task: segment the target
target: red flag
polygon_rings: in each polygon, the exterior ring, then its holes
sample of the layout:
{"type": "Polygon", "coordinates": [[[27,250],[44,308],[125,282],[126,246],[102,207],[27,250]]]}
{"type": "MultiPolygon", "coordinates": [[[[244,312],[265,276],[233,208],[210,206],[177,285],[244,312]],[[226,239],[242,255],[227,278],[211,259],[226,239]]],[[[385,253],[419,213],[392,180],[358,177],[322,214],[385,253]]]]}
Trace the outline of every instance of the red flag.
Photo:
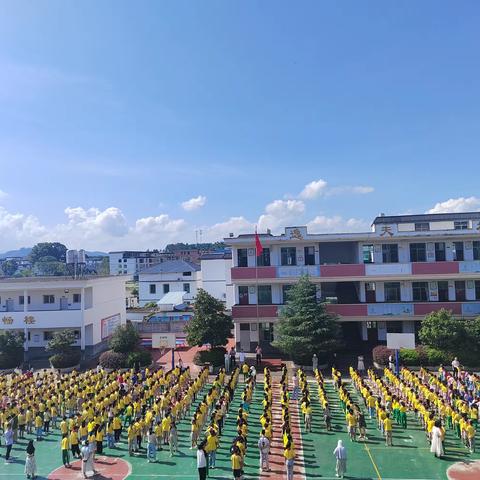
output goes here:
{"type": "Polygon", "coordinates": [[[263,254],[263,247],[260,241],[257,231],[255,229],[255,237],[256,253],[257,257],[263,254]]]}

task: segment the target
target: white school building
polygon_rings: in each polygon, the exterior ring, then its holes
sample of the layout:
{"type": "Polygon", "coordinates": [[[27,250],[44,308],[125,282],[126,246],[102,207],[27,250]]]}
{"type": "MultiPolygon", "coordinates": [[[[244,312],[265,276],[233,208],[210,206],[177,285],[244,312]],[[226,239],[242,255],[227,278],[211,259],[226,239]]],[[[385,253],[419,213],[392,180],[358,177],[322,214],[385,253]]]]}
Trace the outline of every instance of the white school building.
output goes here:
{"type": "Polygon", "coordinates": [[[126,321],[125,283],[131,277],[123,276],[94,276],[76,279],[65,277],[33,277],[0,279],[0,330],[14,330],[23,331],[26,339],[25,346],[28,358],[46,356],[45,347],[55,331],[67,329],[74,331],[77,339],[76,346],[82,350],[87,358],[95,355],[107,347],[108,339],[114,329],[126,321]]]}

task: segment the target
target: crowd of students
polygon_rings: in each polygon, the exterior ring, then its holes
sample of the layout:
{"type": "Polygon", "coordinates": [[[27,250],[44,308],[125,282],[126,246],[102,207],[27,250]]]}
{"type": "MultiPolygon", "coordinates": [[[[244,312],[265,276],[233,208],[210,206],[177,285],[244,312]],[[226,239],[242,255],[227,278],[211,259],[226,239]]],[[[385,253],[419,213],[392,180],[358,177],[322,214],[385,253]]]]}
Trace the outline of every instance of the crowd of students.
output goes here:
{"type": "MultiPolygon", "coordinates": [[[[37,441],[42,441],[53,430],[59,430],[61,435],[60,448],[63,466],[70,468],[70,458],[82,459],[82,472],[85,476],[94,470],[95,454],[103,454],[105,438],[108,448],[114,448],[120,440],[122,431],[126,430],[129,455],[135,455],[144,450],[148,461],[156,461],[156,451],[164,445],[169,445],[171,456],[176,452],[178,441],[176,423],[187,415],[198,393],[208,381],[208,370],[204,367],[195,379],[191,378],[189,368],[183,369],[177,367],[165,373],[163,369],[121,372],[115,371],[109,373],[103,370],[89,370],[85,372],[60,375],[55,372],[45,371],[36,376],[22,375],[0,378],[1,405],[0,410],[0,425],[3,429],[5,438],[9,439],[10,446],[7,450],[6,460],[10,462],[10,451],[15,441],[35,432],[37,441]],[[147,449],[141,446],[147,440],[147,449]]],[[[27,451],[27,459],[34,454],[27,451]]],[[[36,475],[26,472],[29,477],[36,475]]]]}

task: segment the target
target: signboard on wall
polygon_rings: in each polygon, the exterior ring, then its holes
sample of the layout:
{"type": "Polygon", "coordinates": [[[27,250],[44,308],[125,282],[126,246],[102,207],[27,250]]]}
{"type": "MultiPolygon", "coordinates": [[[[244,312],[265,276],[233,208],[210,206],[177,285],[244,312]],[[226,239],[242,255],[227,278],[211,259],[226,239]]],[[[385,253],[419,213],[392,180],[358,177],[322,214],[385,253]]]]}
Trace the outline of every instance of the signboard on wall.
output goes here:
{"type": "Polygon", "coordinates": [[[387,348],[394,350],[398,350],[402,348],[415,349],[415,333],[387,333],[387,348]]]}
{"type": "Polygon", "coordinates": [[[102,340],[110,337],[115,329],[121,324],[121,317],[120,313],[107,317],[101,320],[101,336],[102,340]]]}
{"type": "Polygon", "coordinates": [[[176,346],[176,333],[152,333],[152,348],[159,348],[157,349],[166,348],[171,348],[176,346]]]}

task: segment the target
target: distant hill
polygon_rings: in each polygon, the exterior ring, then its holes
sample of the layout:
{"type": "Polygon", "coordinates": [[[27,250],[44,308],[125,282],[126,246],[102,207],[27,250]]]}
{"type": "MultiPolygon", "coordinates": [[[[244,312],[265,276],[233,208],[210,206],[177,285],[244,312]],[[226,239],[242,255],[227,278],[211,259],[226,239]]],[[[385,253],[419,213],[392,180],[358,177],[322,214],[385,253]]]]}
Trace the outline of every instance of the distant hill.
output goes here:
{"type": "Polygon", "coordinates": [[[23,247],[17,250],[13,250],[2,253],[0,253],[0,260],[4,259],[8,257],[25,257],[29,255],[32,249],[31,247],[23,247]]]}
{"type": "MultiPolygon", "coordinates": [[[[29,255],[32,249],[32,247],[22,247],[22,248],[15,250],[8,251],[3,253],[0,253],[0,260],[2,260],[8,257],[25,257],[29,255]]],[[[86,251],[86,255],[89,256],[108,256],[108,253],[103,252],[99,251],[86,251]]]]}

